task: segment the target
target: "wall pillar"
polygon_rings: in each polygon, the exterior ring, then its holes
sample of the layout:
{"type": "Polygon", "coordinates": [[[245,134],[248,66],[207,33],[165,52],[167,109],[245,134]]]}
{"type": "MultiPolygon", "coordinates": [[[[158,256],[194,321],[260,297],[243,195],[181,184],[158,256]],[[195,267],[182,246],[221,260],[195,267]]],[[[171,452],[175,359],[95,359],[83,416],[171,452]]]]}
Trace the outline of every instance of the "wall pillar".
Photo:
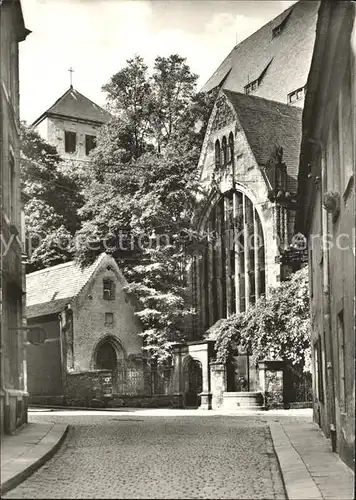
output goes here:
{"type": "Polygon", "coordinates": [[[286,365],[285,361],[277,361],[265,360],[258,363],[259,369],[259,375],[260,389],[263,395],[264,401],[264,406],[267,408],[284,408],[285,404],[284,395],[284,374],[286,365]]]}
{"type": "Polygon", "coordinates": [[[227,391],[226,380],[226,368],[224,364],[216,362],[211,362],[210,365],[211,385],[212,401],[212,409],[217,409],[223,406],[223,393],[227,391]]]}
{"type": "Polygon", "coordinates": [[[182,381],[182,373],[183,369],[182,364],[182,355],[181,346],[177,346],[173,348],[173,362],[172,385],[172,390],[173,394],[182,394],[183,390],[182,381]]]}

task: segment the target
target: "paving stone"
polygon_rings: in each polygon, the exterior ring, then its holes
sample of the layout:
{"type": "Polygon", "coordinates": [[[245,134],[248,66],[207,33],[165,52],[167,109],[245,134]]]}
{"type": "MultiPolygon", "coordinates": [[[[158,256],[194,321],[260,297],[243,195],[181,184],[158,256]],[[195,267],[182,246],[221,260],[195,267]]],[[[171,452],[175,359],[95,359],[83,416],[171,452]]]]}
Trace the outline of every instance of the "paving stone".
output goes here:
{"type": "Polygon", "coordinates": [[[2,498],[69,498],[90,498],[127,499],[131,498],[226,499],[286,499],[267,423],[250,417],[222,416],[159,416],[97,415],[87,414],[77,415],[73,412],[71,417],[58,414],[43,417],[57,422],[70,423],[71,427],[64,443],[55,456],[29,478],[2,498]]]}

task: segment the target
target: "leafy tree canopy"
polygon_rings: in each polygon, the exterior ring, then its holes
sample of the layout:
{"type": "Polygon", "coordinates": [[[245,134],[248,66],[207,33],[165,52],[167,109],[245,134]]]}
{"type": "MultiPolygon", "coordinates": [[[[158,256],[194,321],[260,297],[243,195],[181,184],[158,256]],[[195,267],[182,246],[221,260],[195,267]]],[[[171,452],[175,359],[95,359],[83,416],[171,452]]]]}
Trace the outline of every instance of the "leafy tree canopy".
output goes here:
{"type": "Polygon", "coordinates": [[[83,200],[78,183],[71,177],[62,171],[63,162],[56,149],[40,137],[38,133],[23,123],[21,129],[21,188],[27,200],[24,207],[29,257],[28,272],[60,263],[73,258],[73,244],[71,237],[80,225],[77,215],[77,210],[82,205],[83,200]]]}
{"type": "Polygon", "coordinates": [[[192,314],[187,296],[187,257],[185,235],[189,228],[199,186],[199,176],[197,167],[202,141],[215,97],[195,92],[197,76],[192,74],[183,57],[173,55],[167,58],[157,57],[152,74],[148,76],[148,71],[143,59],[138,56],[127,61],[127,66],[114,75],[103,88],[107,92],[109,106],[115,115],[112,121],[103,127],[97,141],[97,146],[92,153],[92,165],[88,167],[88,181],[84,189],[85,203],[80,212],[83,222],[77,236],[83,244],[79,247],[77,258],[82,265],[92,262],[101,251],[109,250],[121,265],[130,284],[130,290],[138,296],[142,309],[137,313],[144,325],[145,347],[153,358],[160,362],[168,359],[171,343],[185,338],[187,317],[192,314]]]}
{"type": "Polygon", "coordinates": [[[221,320],[211,327],[207,334],[212,338],[216,338],[216,353],[218,361],[226,363],[238,345],[247,350],[248,349],[255,361],[266,359],[283,359],[288,360],[295,364],[302,364],[305,370],[309,371],[311,363],[309,301],[308,270],[306,267],[293,274],[289,280],[281,283],[279,287],[271,289],[268,297],[262,297],[244,313],[233,315],[227,319],[221,320]]]}

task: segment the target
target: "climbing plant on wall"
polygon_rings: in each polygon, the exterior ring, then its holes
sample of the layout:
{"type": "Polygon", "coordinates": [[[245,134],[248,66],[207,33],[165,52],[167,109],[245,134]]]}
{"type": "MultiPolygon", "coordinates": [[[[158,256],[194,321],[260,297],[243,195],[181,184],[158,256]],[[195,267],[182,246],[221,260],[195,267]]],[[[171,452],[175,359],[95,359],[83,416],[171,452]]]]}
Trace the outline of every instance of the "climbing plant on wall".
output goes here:
{"type": "Polygon", "coordinates": [[[217,361],[226,363],[238,345],[252,353],[252,357],[255,362],[264,359],[280,359],[289,360],[293,365],[302,364],[305,371],[310,371],[311,357],[311,349],[310,344],[311,332],[309,312],[309,294],[308,271],[306,267],[293,274],[289,280],[281,283],[279,287],[271,290],[268,297],[262,296],[255,305],[249,307],[246,312],[233,315],[227,319],[221,320],[211,327],[208,332],[209,337],[217,339],[215,345],[217,361]]]}

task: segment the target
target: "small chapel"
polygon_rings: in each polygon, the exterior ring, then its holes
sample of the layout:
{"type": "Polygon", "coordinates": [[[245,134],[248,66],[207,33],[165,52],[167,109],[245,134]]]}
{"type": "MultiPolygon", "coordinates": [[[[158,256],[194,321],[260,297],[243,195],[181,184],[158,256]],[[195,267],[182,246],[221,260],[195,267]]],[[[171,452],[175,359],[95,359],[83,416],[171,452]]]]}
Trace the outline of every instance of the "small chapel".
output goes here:
{"type": "Polygon", "coordinates": [[[103,403],[105,397],[114,395],[137,397],[151,393],[145,375],[141,336],[142,326],[134,313],[137,307],[135,298],[125,291],[126,282],[116,262],[110,254],[102,253],[92,265],[82,269],[76,262],[72,261],[27,274],[27,323],[29,330],[27,345],[27,382],[31,403],[52,404],[66,404],[72,406],[89,406],[103,403]]]}

